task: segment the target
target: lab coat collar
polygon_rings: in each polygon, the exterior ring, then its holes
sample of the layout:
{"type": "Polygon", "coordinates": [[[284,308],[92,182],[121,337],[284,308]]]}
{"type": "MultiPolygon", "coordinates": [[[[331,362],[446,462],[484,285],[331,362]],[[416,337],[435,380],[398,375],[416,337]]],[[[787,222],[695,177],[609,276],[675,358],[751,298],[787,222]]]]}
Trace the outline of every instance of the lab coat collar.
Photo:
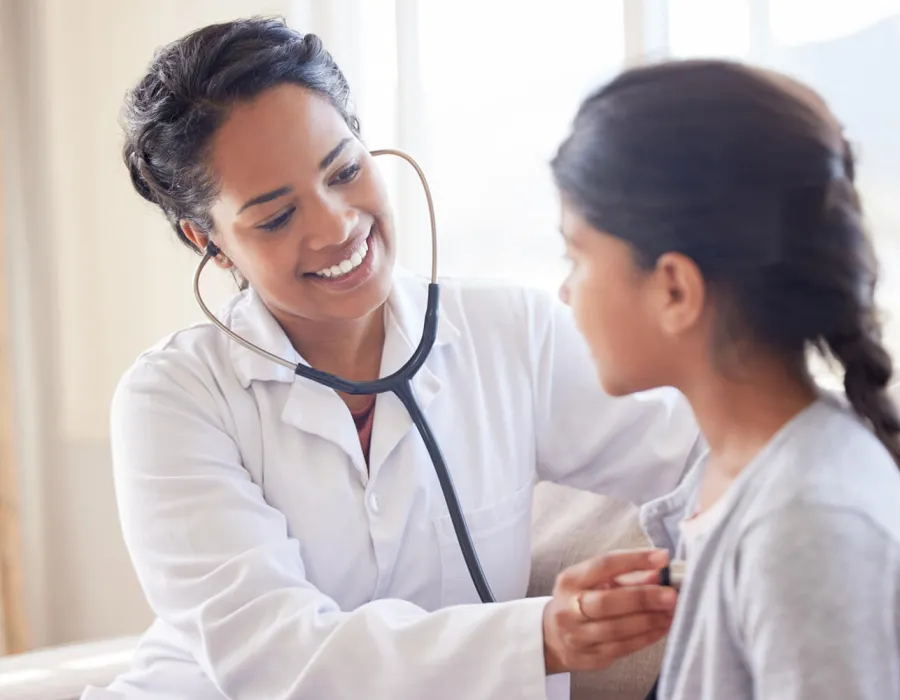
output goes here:
{"type": "MultiPolygon", "coordinates": [[[[417,346],[423,330],[427,299],[427,281],[399,268],[395,273],[386,311],[386,343],[382,374],[393,372],[403,364],[407,358],[389,354],[390,347],[408,347],[411,351],[417,346]],[[392,341],[392,334],[399,334],[404,342],[397,344],[392,341]]],[[[292,345],[285,332],[268,310],[259,295],[251,288],[242,294],[226,313],[220,316],[233,331],[253,344],[294,363],[306,363],[292,345]]],[[[293,371],[255,353],[230,340],[231,360],[241,385],[246,388],[254,381],[273,381],[291,383],[296,379],[293,371]]],[[[446,316],[443,303],[439,306],[439,319],[435,347],[451,344],[459,335],[459,331],[446,316]]]]}

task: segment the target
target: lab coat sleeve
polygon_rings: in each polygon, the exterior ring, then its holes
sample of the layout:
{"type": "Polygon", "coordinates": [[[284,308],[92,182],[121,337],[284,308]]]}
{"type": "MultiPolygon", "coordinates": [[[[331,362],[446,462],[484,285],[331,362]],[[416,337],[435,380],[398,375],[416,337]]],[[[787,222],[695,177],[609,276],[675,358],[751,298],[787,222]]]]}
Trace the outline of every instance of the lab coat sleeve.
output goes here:
{"type": "Polygon", "coordinates": [[[538,478],[641,504],[670,492],[705,449],[693,414],[684,396],[670,387],[614,399],[602,390],[587,345],[575,326],[569,309],[551,298],[537,297],[529,314],[533,322],[532,337],[538,338],[533,348],[534,405],[538,478]]]}
{"type": "Polygon", "coordinates": [[[736,605],[732,605],[756,697],[772,700],[876,700],[900,697],[900,650],[897,637],[900,554],[895,543],[864,514],[838,507],[815,504],[794,503],[764,518],[742,537],[734,564],[736,605]]]}
{"type": "Polygon", "coordinates": [[[298,541],[289,536],[284,515],[269,505],[242,465],[238,447],[227,429],[227,408],[214,382],[197,359],[181,357],[178,361],[145,359],[122,380],[114,397],[111,422],[116,491],[125,540],[146,597],[157,616],[180,633],[202,669],[226,697],[235,700],[413,700],[446,698],[471,700],[546,699],[541,617],[548,598],[449,608],[430,613],[402,600],[378,600],[346,612],[307,581],[298,541]]]}

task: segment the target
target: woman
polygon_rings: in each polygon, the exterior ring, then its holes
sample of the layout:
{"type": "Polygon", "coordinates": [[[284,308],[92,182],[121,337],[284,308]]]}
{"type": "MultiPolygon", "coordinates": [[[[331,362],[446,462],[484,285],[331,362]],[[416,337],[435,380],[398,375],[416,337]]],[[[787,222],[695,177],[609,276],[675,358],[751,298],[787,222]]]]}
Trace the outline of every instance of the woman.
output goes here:
{"type": "Polygon", "coordinates": [[[816,94],[787,78],[724,62],[678,62],[630,70],[586,99],[552,166],[563,198],[562,228],[573,265],[564,293],[592,350],[604,388],[618,397],[660,386],[677,386],[689,399],[710,450],[673,494],[643,506],[642,522],[654,541],[688,562],[657,694],[663,700],[848,699],[900,697],[900,420],[885,391],[892,373],[890,358],[881,344],[874,295],[874,264],[854,183],[854,160],[835,118],[816,94]],[[847,397],[828,397],[817,388],[807,364],[807,349],[816,348],[842,364],[847,397]]]}
{"type": "MultiPolygon", "coordinates": [[[[392,396],[340,396],[244,349],[207,323],[175,333],[141,356],[121,381],[111,409],[116,488],[124,536],[145,594],[158,619],[142,641],[132,670],[110,688],[128,698],[236,699],[545,699],[547,675],[597,668],[663,637],[671,620],[674,592],[652,584],[616,588],[617,574],[658,569],[666,560],[665,552],[642,551],[601,557],[562,573],[553,597],[524,600],[530,564],[530,507],[535,479],[553,480],[642,502],[665,492],[678,483],[699,435],[690,410],[674,391],[615,401],[594,386],[592,363],[569,317],[552,299],[519,288],[482,288],[444,284],[437,343],[413,387],[442,446],[477,550],[498,603],[479,605],[429,459],[402,405],[392,396]]],[[[204,28],[161,50],[131,96],[125,114],[125,159],[136,190],[164,212],[180,239],[197,251],[214,242],[219,267],[238,272],[249,285],[222,310],[221,319],[241,336],[276,354],[355,380],[375,379],[400,367],[419,340],[424,310],[425,283],[394,271],[395,230],[384,186],[348,106],[348,85],[316,37],[300,35],[276,20],[247,20],[204,28]]]]}

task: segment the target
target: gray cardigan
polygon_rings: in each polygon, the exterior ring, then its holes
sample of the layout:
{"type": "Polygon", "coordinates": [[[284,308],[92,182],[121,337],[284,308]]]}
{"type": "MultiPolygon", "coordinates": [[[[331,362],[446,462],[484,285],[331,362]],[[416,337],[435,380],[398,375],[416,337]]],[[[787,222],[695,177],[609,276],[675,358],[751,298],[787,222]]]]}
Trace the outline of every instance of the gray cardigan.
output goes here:
{"type": "MultiPolygon", "coordinates": [[[[883,446],[853,414],[834,400],[822,398],[788,423],[744,470],[726,494],[723,513],[689,565],[663,661],[659,700],[833,700],[900,698],[900,472],[883,446]]],[[[703,459],[672,494],[642,506],[641,523],[652,542],[679,557],[678,524],[694,504],[704,464],[703,459]]]]}

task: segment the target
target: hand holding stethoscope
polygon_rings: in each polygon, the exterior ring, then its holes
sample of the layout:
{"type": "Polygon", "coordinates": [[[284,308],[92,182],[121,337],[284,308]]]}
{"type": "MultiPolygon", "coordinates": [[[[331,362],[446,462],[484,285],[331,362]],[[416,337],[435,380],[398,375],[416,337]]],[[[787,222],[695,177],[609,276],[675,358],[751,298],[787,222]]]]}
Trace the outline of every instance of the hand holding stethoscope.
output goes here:
{"type": "Polygon", "coordinates": [[[668,555],[665,551],[644,549],[606,553],[572,566],[558,575],[553,592],[553,599],[545,609],[543,621],[544,631],[545,661],[548,674],[572,671],[600,669],[663,638],[668,632],[674,612],[677,593],[673,588],[660,586],[660,570],[668,564],[668,555]],[[621,581],[627,576],[627,584],[621,581]]]}

